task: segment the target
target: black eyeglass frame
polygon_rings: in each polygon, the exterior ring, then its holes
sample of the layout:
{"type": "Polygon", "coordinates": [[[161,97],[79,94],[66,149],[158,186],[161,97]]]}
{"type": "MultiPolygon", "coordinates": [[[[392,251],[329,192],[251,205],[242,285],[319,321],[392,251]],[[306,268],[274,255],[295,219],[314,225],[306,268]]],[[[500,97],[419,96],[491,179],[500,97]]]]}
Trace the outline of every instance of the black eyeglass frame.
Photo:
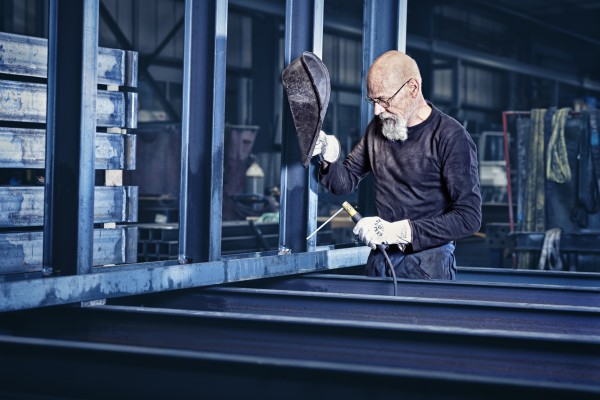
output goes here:
{"type": "Polygon", "coordinates": [[[382,107],[386,109],[391,107],[391,103],[393,100],[403,88],[404,86],[412,80],[412,78],[410,78],[390,97],[387,99],[383,99],[379,98],[375,99],[369,97],[365,97],[365,101],[366,101],[373,105],[377,103],[378,104],[382,107]]]}

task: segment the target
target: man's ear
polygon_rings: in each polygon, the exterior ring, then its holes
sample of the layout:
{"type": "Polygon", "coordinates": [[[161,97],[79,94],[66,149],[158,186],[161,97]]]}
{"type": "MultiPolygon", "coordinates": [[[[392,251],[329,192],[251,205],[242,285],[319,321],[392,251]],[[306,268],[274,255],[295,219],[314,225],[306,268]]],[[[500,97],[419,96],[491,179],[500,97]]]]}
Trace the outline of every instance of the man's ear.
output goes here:
{"type": "Polygon", "coordinates": [[[418,80],[414,78],[412,78],[408,85],[410,89],[410,92],[412,97],[416,97],[418,94],[420,90],[420,84],[418,80]]]}

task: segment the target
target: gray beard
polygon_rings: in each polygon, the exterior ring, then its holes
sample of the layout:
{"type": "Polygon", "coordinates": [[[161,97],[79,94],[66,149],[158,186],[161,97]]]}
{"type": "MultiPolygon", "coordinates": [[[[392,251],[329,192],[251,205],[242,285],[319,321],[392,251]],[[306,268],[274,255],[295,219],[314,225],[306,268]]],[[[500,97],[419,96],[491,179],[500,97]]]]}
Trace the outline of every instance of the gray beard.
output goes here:
{"type": "Polygon", "coordinates": [[[379,116],[382,122],[382,133],[384,137],[391,141],[395,141],[399,140],[403,142],[408,139],[407,119],[387,112],[382,112],[379,116]]]}

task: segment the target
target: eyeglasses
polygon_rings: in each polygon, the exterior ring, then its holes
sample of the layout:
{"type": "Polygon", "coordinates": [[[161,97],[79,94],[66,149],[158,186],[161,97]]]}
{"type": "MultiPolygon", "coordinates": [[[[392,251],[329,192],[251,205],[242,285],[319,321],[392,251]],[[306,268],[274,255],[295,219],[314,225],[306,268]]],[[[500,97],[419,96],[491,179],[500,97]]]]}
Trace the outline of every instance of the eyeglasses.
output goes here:
{"type": "Polygon", "coordinates": [[[375,99],[368,97],[365,98],[365,102],[366,101],[373,105],[377,103],[378,104],[382,107],[386,109],[390,107],[393,100],[396,96],[402,89],[412,78],[411,78],[405,82],[390,98],[386,99],[377,98],[375,99]]]}

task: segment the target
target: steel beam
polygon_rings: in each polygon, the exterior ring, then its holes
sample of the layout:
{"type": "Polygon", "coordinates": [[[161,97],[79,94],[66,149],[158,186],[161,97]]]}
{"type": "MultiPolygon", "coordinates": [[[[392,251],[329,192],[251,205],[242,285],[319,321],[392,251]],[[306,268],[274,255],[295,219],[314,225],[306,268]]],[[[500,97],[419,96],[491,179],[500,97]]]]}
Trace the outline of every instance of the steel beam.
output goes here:
{"type": "Polygon", "coordinates": [[[521,270],[507,269],[481,268],[465,267],[458,267],[457,276],[458,281],[498,282],[513,283],[551,285],[567,286],[600,287],[600,274],[595,273],[556,271],[521,270]]]}
{"type": "MultiPolygon", "coordinates": [[[[461,267],[457,267],[456,281],[461,282],[466,282],[524,284],[549,285],[556,286],[572,286],[596,288],[600,287],[600,274],[595,273],[560,271],[521,270],[513,269],[492,268],[461,267]]],[[[347,268],[340,272],[346,275],[353,275],[364,276],[365,272],[364,262],[363,265],[358,265],[347,268]]]]}
{"type": "MultiPolygon", "coordinates": [[[[42,265],[43,234],[40,230],[33,232],[13,232],[0,234],[0,273],[0,289],[5,290],[11,290],[10,285],[4,282],[5,278],[12,279],[7,274],[24,274],[41,271],[42,265]]],[[[137,262],[137,227],[119,227],[112,229],[94,229],[93,265],[97,266],[109,264],[111,265],[137,262]]],[[[45,286],[49,284],[60,291],[65,289],[59,285],[53,285],[51,280],[46,282],[29,283],[23,282],[24,287],[20,291],[21,300],[16,296],[7,303],[0,303],[0,310],[13,307],[9,303],[23,305],[29,303],[36,298],[44,303],[48,301],[39,298],[37,293],[33,292],[33,287],[45,286]],[[25,289],[28,285],[32,291],[25,289]]],[[[56,298],[55,292],[45,290],[43,296],[51,296],[50,303],[59,304],[62,297],[56,298]]],[[[76,278],[71,281],[73,288],[68,289],[69,294],[83,288],[76,278]]],[[[96,267],[95,272],[100,272],[96,267]]],[[[117,279],[114,284],[118,285],[117,279]]]]}
{"type": "MultiPolygon", "coordinates": [[[[506,283],[489,283],[434,280],[430,281],[420,280],[398,279],[398,295],[403,297],[418,298],[431,298],[480,302],[482,301],[523,304],[534,304],[588,307],[600,307],[600,288],[562,287],[542,285],[506,283]]],[[[301,277],[294,277],[247,282],[236,285],[240,287],[307,292],[354,294],[362,295],[393,296],[393,285],[390,278],[378,278],[331,274],[308,274],[301,277]]]]}
{"type": "MultiPolygon", "coordinates": [[[[45,165],[45,144],[46,138],[45,129],[13,128],[0,127],[0,168],[20,168],[43,169],[45,165]]],[[[97,132],[95,140],[95,168],[99,170],[135,169],[135,161],[136,135],[113,134],[97,132]]]]}
{"type": "Polygon", "coordinates": [[[47,106],[47,128],[44,221],[44,269],[47,274],[72,275],[90,273],[93,263],[94,164],[95,152],[98,28],[98,0],[51,0],[49,14],[48,75],[47,106]]]}
{"type": "MultiPolygon", "coordinates": [[[[19,35],[4,32],[0,32],[0,46],[2,50],[0,54],[0,74],[27,76],[39,78],[46,78],[48,69],[48,40],[43,38],[19,35]]],[[[98,84],[137,87],[137,53],[123,50],[98,47],[98,63],[97,76],[98,84]]]]}
{"type": "Polygon", "coordinates": [[[120,299],[115,299],[111,304],[139,306],[166,309],[174,309],[298,317],[354,321],[377,322],[435,327],[448,327],[469,329],[475,332],[490,330],[501,331],[597,336],[600,331],[600,303],[596,308],[559,305],[521,304],[517,303],[508,304],[483,300],[478,301],[429,297],[416,298],[402,295],[398,297],[329,293],[302,292],[282,290],[237,288],[215,288],[120,299]]]}
{"type": "MultiPolygon", "coordinates": [[[[47,88],[45,84],[13,81],[0,81],[0,119],[5,121],[43,124],[47,122],[47,110],[49,106],[47,102],[47,88]]],[[[110,127],[137,128],[137,93],[130,92],[98,91],[93,93],[95,107],[94,112],[96,120],[92,120],[97,126],[110,127]]],[[[75,78],[72,77],[71,84],[73,84],[75,78]]]]}
{"type": "Polygon", "coordinates": [[[299,362],[324,362],[374,368],[408,369],[433,374],[452,373],[457,379],[505,382],[519,382],[530,387],[547,386],[600,393],[600,339],[570,335],[494,331],[480,332],[450,327],[424,327],[388,323],[258,315],[113,306],[100,306],[89,308],[59,308],[6,314],[0,322],[1,330],[6,334],[40,338],[163,348],[275,359],[290,359],[299,362]]]}
{"type": "MultiPolygon", "coordinates": [[[[42,226],[44,218],[43,212],[44,198],[44,188],[40,186],[9,186],[0,188],[0,228],[42,226]]],[[[137,222],[138,186],[124,186],[112,187],[100,186],[94,188],[93,223],[118,222],[137,222]]]]}
{"type": "MultiPolygon", "coordinates": [[[[317,170],[312,165],[306,170],[301,163],[302,156],[300,152],[291,114],[287,101],[284,97],[283,114],[283,127],[281,165],[280,228],[279,241],[279,247],[281,251],[301,252],[314,250],[316,245],[316,237],[307,242],[305,238],[316,228],[317,212],[317,170]]],[[[285,50],[285,67],[306,51],[312,51],[321,57],[322,47],[324,0],[286,0],[285,50]]]]}
{"type": "MultiPolygon", "coordinates": [[[[365,0],[363,16],[363,66],[362,71],[361,94],[363,99],[367,97],[366,81],[369,69],[373,61],[383,53],[389,50],[395,50],[406,51],[406,23],[407,1],[403,0],[365,0]]],[[[377,211],[374,205],[372,176],[362,182],[359,192],[358,206],[362,215],[376,215],[377,211]]],[[[361,102],[361,131],[364,132],[374,115],[374,107],[367,102],[361,102]]]]}
{"type": "Polygon", "coordinates": [[[283,392],[288,399],[322,398],[325,393],[335,393],[336,397],[349,400],[371,398],[406,398],[509,399],[556,398],[596,399],[598,395],[596,390],[577,387],[559,387],[555,384],[542,385],[518,380],[483,380],[476,377],[457,375],[446,371],[438,373],[402,368],[380,368],[342,363],[302,361],[280,357],[274,358],[136,346],[105,344],[0,336],[0,396],[4,398],[89,398],[93,387],[93,397],[104,398],[117,396],[128,398],[150,397],[155,398],[188,398],[200,393],[209,398],[259,397],[263,399],[281,399],[283,392]],[[31,383],[31,368],[44,372],[35,377],[36,384],[31,383]],[[102,376],[102,384],[98,384],[98,376],[102,376]]]}
{"type": "Polygon", "coordinates": [[[183,97],[180,209],[179,261],[183,263],[190,262],[194,263],[217,260],[221,258],[221,229],[224,144],[225,94],[227,32],[227,0],[187,0],[185,14],[183,97]]]}
{"type": "Polygon", "coordinates": [[[114,268],[107,268],[106,272],[95,270],[93,274],[88,275],[6,282],[2,283],[0,293],[0,311],[6,311],[40,307],[100,299],[211,285],[246,280],[319,271],[362,264],[365,262],[369,248],[362,247],[354,249],[335,250],[255,258],[248,258],[183,265],[167,265],[160,263],[139,264],[114,268]]]}

